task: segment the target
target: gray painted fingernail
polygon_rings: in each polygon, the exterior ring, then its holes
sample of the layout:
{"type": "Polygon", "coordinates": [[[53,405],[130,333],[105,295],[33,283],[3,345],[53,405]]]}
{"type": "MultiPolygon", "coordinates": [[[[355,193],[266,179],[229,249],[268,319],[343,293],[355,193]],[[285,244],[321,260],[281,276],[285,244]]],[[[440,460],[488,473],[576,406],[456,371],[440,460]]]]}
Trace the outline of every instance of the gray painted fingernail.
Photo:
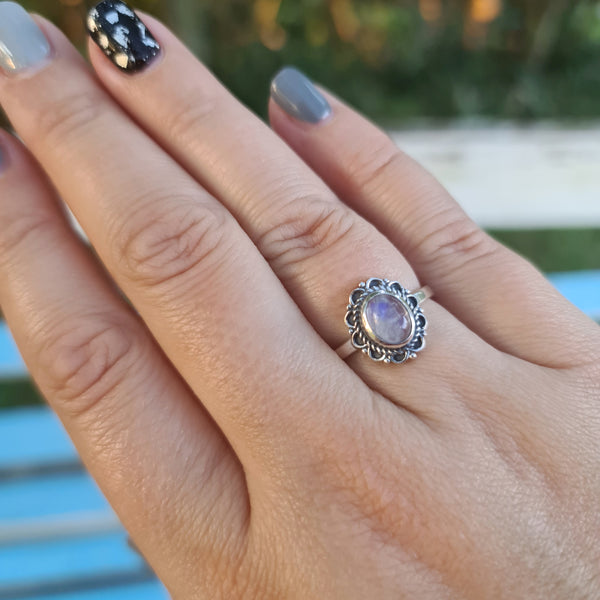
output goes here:
{"type": "Polygon", "coordinates": [[[49,57],[51,49],[48,41],[35,22],[25,9],[15,2],[0,2],[0,66],[6,74],[16,74],[39,65],[49,57]]]}
{"type": "Polygon", "coordinates": [[[295,68],[285,67],[273,79],[271,87],[271,97],[283,110],[293,117],[302,121],[310,123],[317,123],[328,117],[331,113],[331,107],[325,98],[305,75],[295,68]]]}

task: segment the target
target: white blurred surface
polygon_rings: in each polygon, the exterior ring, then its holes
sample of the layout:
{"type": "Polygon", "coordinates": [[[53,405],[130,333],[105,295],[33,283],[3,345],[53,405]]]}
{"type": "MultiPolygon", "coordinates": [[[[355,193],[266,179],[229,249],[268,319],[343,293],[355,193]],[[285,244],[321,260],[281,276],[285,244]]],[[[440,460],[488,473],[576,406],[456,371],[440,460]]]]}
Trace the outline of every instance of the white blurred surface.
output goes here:
{"type": "Polygon", "coordinates": [[[485,227],[508,228],[575,227],[600,227],[600,123],[570,128],[546,124],[523,127],[507,124],[402,130],[392,132],[392,137],[399,147],[423,164],[444,184],[476,222],[485,227]]]}

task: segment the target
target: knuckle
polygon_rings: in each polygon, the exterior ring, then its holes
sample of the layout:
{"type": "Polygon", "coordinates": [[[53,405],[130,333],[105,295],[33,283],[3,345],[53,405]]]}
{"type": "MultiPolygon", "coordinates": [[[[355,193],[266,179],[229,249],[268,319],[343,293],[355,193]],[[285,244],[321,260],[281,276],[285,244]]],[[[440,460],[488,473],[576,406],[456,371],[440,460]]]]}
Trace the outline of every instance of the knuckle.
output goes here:
{"type": "Polygon", "coordinates": [[[391,173],[392,181],[397,180],[399,170],[403,168],[409,159],[394,143],[388,136],[382,133],[380,139],[377,144],[367,146],[368,150],[361,149],[349,159],[348,172],[353,173],[354,177],[361,189],[367,190],[369,194],[375,193],[380,186],[389,182],[391,173]]]}
{"type": "Polygon", "coordinates": [[[322,485],[323,502],[330,502],[331,494],[346,510],[347,514],[353,516],[356,521],[365,525],[373,533],[385,538],[392,538],[399,534],[406,524],[402,519],[410,519],[414,512],[414,508],[410,494],[403,490],[403,479],[396,473],[391,473],[383,467],[385,451],[377,446],[376,442],[359,442],[352,448],[349,442],[344,455],[338,452],[337,460],[328,460],[325,466],[328,485],[322,485]],[[402,512],[397,511],[399,506],[403,508],[402,512]]]}
{"type": "Polygon", "coordinates": [[[40,346],[38,362],[42,376],[46,382],[51,396],[64,404],[64,408],[72,417],[79,417],[95,408],[128,376],[141,354],[134,341],[135,335],[129,324],[108,315],[86,315],[58,325],[46,335],[47,341],[40,346]]]}
{"type": "Polygon", "coordinates": [[[136,283],[151,288],[170,284],[179,285],[186,277],[197,276],[199,272],[215,267],[224,253],[223,243],[229,223],[225,211],[215,207],[210,209],[195,201],[182,203],[175,202],[175,209],[160,210],[150,217],[144,217],[142,222],[126,222],[117,234],[115,247],[117,264],[121,265],[130,279],[136,283]]]}
{"type": "MultiPolygon", "coordinates": [[[[310,499],[320,506],[328,506],[333,500],[353,522],[359,523],[382,540],[397,538],[409,539],[415,522],[418,518],[419,495],[416,490],[424,485],[420,470],[405,447],[395,439],[397,432],[391,430],[385,422],[380,422],[380,415],[372,419],[366,414],[360,424],[341,427],[337,424],[328,425],[326,429],[315,434],[314,443],[311,439],[311,453],[302,459],[308,464],[303,465],[298,478],[306,485],[310,499]],[[401,470],[390,470],[385,467],[392,455],[404,465],[401,470]],[[373,427],[377,429],[379,435],[373,436],[373,427]]],[[[378,401],[375,392],[371,398],[378,401]]],[[[294,487],[291,493],[298,493],[294,487]]]]}
{"type": "Polygon", "coordinates": [[[47,141],[61,140],[77,134],[96,121],[103,111],[103,101],[90,91],[72,92],[57,100],[51,101],[47,107],[37,116],[35,131],[47,141]]]}
{"type": "Polygon", "coordinates": [[[4,262],[11,261],[15,251],[18,251],[19,247],[25,244],[44,239],[53,233],[57,225],[55,219],[45,211],[35,211],[3,217],[0,221],[2,225],[0,231],[0,261],[4,262]]]}
{"type": "Polygon", "coordinates": [[[257,245],[267,260],[278,270],[283,271],[296,268],[310,258],[328,251],[348,237],[355,228],[357,220],[352,212],[344,207],[322,199],[309,198],[296,200],[291,204],[289,210],[284,210],[275,225],[265,231],[258,240],[257,245]]]}
{"type": "Polygon", "coordinates": [[[172,138],[182,143],[197,143],[199,138],[198,134],[198,130],[204,122],[210,121],[214,115],[216,107],[216,99],[205,93],[200,92],[195,94],[190,94],[183,98],[179,98],[174,107],[165,118],[165,130],[169,132],[172,138]]]}
{"type": "Polygon", "coordinates": [[[486,233],[458,209],[453,206],[431,216],[428,223],[423,223],[425,234],[415,244],[410,253],[419,255],[427,263],[446,272],[455,272],[469,263],[482,260],[491,256],[497,252],[499,248],[498,244],[486,233]]]}
{"type": "Polygon", "coordinates": [[[423,212],[419,209],[425,199],[429,206],[442,202],[446,203],[449,198],[448,192],[429,172],[412,157],[396,146],[395,142],[382,131],[378,140],[355,153],[349,160],[346,169],[351,174],[356,187],[365,196],[379,198],[380,205],[389,204],[388,208],[392,213],[401,204],[403,212],[403,222],[407,222],[412,214],[419,215],[423,212]],[[398,181],[402,182],[402,195],[405,199],[398,204],[398,181]],[[409,197],[413,201],[408,203],[409,197]]]}

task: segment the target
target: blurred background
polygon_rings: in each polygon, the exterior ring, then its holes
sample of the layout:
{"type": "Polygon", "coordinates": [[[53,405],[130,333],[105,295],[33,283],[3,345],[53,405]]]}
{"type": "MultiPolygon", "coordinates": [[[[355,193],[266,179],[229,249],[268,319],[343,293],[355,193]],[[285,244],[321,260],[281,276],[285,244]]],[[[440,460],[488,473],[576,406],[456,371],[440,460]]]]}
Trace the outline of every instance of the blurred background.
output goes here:
{"type": "MultiPolygon", "coordinates": [[[[177,0],[137,0],[136,6],[166,21],[236,95],[257,112],[264,116],[268,84],[275,70],[285,64],[294,64],[381,123],[427,118],[448,119],[482,117],[523,120],[596,118],[600,113],[600,2],[562,0],[177,0]]],[[[25,0],[24,6],[54,20],[82,51],[86,41],[81,19],[93,3],[80,0],[25,0]]]]}
{"type": "MultiPolygon", "coordinates": [[[[167,22],[243,103],[265,119],[270,79],[281,66],[292,63],[387,129],[399,146],[425,164],[449,189],[472,217],[493,235],[534,262],[571,299],[594,318],[600,320],[600,0],[137,0],[136,6],[167,22]]],[[[41,404],[41,399],[29,379],[0,314],[0,410],[0,463],[0,600],[19,598],[46,600],[162,599],[166,597],[140,558],[128,548],[120,524],[84,470],[57,421],[41,404]]],[[[83,22],[92,2],[80,0],[25,0],[24,7],[52,19],[84,54],[87,42],[83,22]]],[[[0,113],[0,124],[9,127],[0,113]]]]}

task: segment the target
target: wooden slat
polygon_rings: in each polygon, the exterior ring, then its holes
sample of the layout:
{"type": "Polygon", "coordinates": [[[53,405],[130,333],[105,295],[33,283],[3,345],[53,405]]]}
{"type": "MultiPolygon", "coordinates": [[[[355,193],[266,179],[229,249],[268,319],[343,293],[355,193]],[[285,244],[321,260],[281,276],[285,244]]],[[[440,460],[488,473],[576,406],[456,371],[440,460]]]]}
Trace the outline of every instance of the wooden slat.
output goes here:
{"type": "Polygon", "coordinates": [[[63,598],[67,600],[110,600],[114,599],[149,600],[166,600],[167,594],[140,557],[127,545],[126,536],[116,516],[90,476],[79,463],[76,453],[61,424],[46,406],[26,409],[16,409],[0,413],[0,560],[0,600],[46,600],[63,598]],[[75,465],[73,470],[53,470],[52,466],[75,465]]]}
{"type": "Polygon", "coordinates": [[[599,186],[600,144],[600,126],[592,124],[570,127],[553,123],[519,126],[509,123],[495,123],[490,126],[430,127],[392,132],[392,137],[400,147],[428,169],[442,182],[476,222],[486,228],[527,229],[550,227],[589,227],[600,226],[600,190],[599,186]]]}
{"type": "Polygon", "coordinates": [[[116,586],[101,587],[100,589],[79,590],[69,593],[61,593],[49,595],[41,595],[29,596],[28,600],[169,600],[169,595],[158,581],[152,581],[153,582],[116,586]]]}
{"type": "Polygon", "coordinates": [[[556,273],[550,276],[550,280],[561,293],[581,310],[593,318],[600,321],[600,270],[594,271],[584,271],[576,272],[556,273]]]}
{"type": "Polygon", "coordinates": [[[57,417],[45,407],[33,407],[31,408],[5,410],[0,413],[0,473],[6,470],[12,471],[46,467],[59,464],[68,465],[79,461],[74,447],[57,417]]]}
{"type": "Polygon", "coordinates": [[[125,531],[72,539],[59,539],[47,540],[34,544],[18,544],[0,548],[0,597],[7,596],[9,591],[14,594],[35,588],[41,589],[61,583],[66,585],[75,581],[82,582],[86,579],[93,578],[99,581],[103,576],[109,584],[111,578],[125,580],[129,578],[152,577],[143,559],[127,546],[125,531]]]}
{"type": "Polygon", "coordinates": [[[78,511],[60,515],[46,516],[0,522],[0,547],[28,543],[38,543],[45,540],[73,538],[120,531],[122,527],[116,515],[111,510],[103,510],[92,512],[78,511]]]}
{"type": "Polygon", "coordinates": [[[24,521],[43,518],[47,518],[76,513],[96,513],[109,510],[109,506],[93,480],[84,470],[77,473],[64,474],[22,478],[0,482],[0,528],[3,523],[17,520],[24,521]]]}
{"type": "Polygon", "coordinates": [[[15,545],[0,548],[0,589],[23,582],[59,580],[102,572],[122,573],[146,568],[143,560],[127,546],[125,532],[118,532],[101,535],[64,540],[59,538],[34,544],[15,545]]]}
{"type": "Polygon", "coordinates": [[[21,376],[26,372],[25,366],[11,334],[5,322],[0,322],[0,378],[7,378],[21,376]]]}

